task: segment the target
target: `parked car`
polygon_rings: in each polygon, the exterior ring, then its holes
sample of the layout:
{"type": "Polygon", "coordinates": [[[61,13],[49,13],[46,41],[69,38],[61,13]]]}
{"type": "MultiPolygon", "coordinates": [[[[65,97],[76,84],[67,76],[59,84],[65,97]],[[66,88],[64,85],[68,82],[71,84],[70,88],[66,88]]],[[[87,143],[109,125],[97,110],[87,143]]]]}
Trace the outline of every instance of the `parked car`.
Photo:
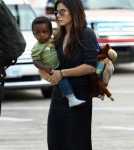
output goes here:
{"type": "Polygon", "coordinates": [[[36,15],[31,6],[30,5],[29,1],[25,0],[13,0],[15,1],[8,0],[4,0],[4,1],[15,17],[16,18],[22,32],[26,41],[26,47],[25,51],[19,58],[16,64],[16,65],[11,66],[6,70],[5,89],[23,89],[40,88],[42,91],[43,96],[46,97],[50,96],[52,87],[52,85],[48,82],[40,77],[38,70],[33,64],[31,57],[31,50],[33,46],[33,45],[36,41],[36,40],[33,35],[31,29],[31,24],[36,15]]]}
{"type": "Polygon", "coordinates": [[[52,20],[55,20],[54,12],[55,0],[47,0],[47,2],[45,6],[45,12],[48,17],[52,20]]]}
{"type": "MultiPolygon", "coordinates": [[[[86,19],[89,27],[93,28],[95,32],[99,42],[101,46],[105,43],[109,43],[113,49],[117,51],[118,57],[115,63],[125,63],[134,62],[134,0],[86,0],[82,0],[86,15],[86,19]]],[[[47,16],[53,20],[54,19],[54,15],[52,15],[54,10],[54,6],[55,0],[48,0],[46,7],[46,12],[47,16]]]]}

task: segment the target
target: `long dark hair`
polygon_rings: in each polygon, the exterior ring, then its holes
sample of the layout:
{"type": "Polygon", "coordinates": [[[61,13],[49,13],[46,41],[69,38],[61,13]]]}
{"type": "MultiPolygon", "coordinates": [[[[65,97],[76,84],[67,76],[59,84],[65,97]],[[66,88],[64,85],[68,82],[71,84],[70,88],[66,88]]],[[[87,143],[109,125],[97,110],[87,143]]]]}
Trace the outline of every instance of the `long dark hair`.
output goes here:
{"type": "MultiPolygon", "coordinates": [[[[87,24],[84,10],[81,0],[57,0],[55,4],[55,10],[57,10],[57,5],[60,3],[62,3],[69,9],[70,13],[71,17],[72,15],[72,25],[71,27],[69,41],[68,39],[67,46],[65,48],[64,53],[66,57],[70,57],[69,56],[71,52],[72,46],[74,43],[78,45],[83,45],[80,42],[80,33],[83,28],[87,26],[87,24]]],[[[64,26],[60,26],[56,35],[55,36],[55,43],[56,47],[58,47],[62,45],[64,37],[66,33],[65,27],[64,26]]]]}

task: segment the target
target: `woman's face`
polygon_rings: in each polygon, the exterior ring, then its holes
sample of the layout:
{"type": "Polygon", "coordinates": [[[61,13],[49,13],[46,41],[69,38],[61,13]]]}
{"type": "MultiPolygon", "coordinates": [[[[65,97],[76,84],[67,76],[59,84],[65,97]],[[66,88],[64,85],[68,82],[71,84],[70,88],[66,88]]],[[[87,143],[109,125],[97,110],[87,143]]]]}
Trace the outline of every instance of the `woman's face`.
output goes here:
{"type": "Polygon", "coordinates": [[[72,23],[72,18],[70,14],[69,10],[63,3],[59,3],[57,6],[57,10],[55,14],[57,15],[58,24],[61,26],[65,26],[66,27],[71,25],[72,23]]]}

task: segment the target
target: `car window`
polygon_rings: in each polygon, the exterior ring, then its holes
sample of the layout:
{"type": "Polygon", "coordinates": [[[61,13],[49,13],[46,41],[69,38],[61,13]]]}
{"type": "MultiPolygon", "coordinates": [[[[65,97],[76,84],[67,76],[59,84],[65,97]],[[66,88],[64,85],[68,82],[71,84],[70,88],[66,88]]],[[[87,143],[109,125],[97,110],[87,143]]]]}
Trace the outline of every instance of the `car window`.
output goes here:
{"type": "Polygon", "coordinates": [[[30,5],[8,5],[8,6],[10,9],[12,13],[15,17],[17,20],[18,25],[19,23],[20,28],[22,31],[26,31],[31,30],[31,24],[33,20],[36,16],[35,14],[29,6],[30,5]]]}
{"type": "Polygon", "coordinates": [[[82,0],[82,2],[84,6],[85,9],[119,9],[117,8],[124,9],[134,9],[134,0],[111,0],[113,1],[107,0],[82,0]]]}

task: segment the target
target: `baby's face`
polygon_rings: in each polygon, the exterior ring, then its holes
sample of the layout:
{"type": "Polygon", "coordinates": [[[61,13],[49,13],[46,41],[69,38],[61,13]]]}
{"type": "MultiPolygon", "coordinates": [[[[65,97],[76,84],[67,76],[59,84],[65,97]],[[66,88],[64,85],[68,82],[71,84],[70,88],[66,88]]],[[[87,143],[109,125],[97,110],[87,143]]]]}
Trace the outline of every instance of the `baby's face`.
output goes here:
{"type": "Polygon", "coordinates": [[[47,42],[50,37],[52,33],[51,31],[48,23],[40,23],[42,24],[38,24],[34,25],[33,29],[33,33],[35,37],[38,41],[38,42],[43,44],[43,43],[47,42]]]}

